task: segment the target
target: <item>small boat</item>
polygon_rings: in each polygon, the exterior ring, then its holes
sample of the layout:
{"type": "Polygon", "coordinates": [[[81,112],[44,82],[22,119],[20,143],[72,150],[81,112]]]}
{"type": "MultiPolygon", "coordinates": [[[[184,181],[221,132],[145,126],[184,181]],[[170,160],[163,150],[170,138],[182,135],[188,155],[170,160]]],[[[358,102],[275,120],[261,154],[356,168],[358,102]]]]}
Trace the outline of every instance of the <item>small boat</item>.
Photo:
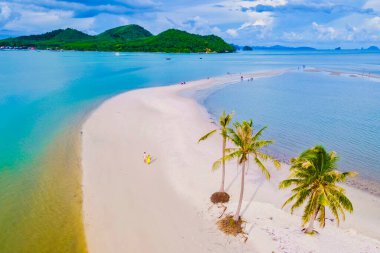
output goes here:
{"type": "Polygon", "coordinates": [[[166,57],[166,60],[170,60],[172,59],[168,57],[167,59],[166,57]]]}
{"type": "Polygon", "coordinates": [[[120,56],[120,53],[119,52],[115,52],[115,56],[120,56]]]}

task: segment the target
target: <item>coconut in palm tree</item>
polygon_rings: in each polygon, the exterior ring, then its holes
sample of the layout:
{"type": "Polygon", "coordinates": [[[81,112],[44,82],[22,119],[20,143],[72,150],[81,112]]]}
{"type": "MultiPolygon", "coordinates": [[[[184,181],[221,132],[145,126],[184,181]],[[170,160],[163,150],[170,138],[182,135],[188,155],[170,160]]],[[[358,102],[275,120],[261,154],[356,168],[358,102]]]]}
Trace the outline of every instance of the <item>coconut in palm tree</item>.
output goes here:
{"type": "Polygon", "coordinates": [[[292,195],[283,205],[283,207],[292,202],[291,212],[305,204],[302,218],[303,226],[309,225],[304,230],[305,234],[314,234],[314,222],[317,218],[322,229],[325,225],[326,215],[326,209],[328,207],[337,222],[338,226],[341,218],[345,220],[345,215],[344,211],[353,212],[353,205],[345,194],[344,188],[336,184],[346,181],[347,178],[357,175],[355,172],[342,172],[338,171],[337,166],[338,157],[335,152],[328,153],[323,146],[316,146],[305,151],[298,157],[291,160],[290,174],[288,179],[282,181],[279,185],[280,189],[292,187],[292,195]]]}
{"type": "Polygon", "coordinates": [[[271,175],[263,163],[263,161],[272,160],[276,168],[280,168],[280,162],[264,152],[262,148],[274,143],[270,140],[260,140],[261,136],[266,127],[264,127],[255,134],[253,132],[252,120],[249,121],[243,121],[242,123],[236,122],[234,125],[234,129],[230,129],[229,137],[236,147],[236,148],[227,149],[228,154],[220,159],[223,160],[229,160],[237,158],[241,169],[241,180],[239,202],[234,216],[227,216],[218,222],[220,228],[227,233],[235,235],[237,232],[241,231],[241,222],[240,213],[243,200],[245,181],[245,171],[247,162],[250,156],[252,157],[256,165],[260,168],[262,172],[269,181],[271,175]]]}
{"type": "MultiPolygon", "coordinates": [[[[228,136],[228,127],[232,119],[233,115],[233,113],[228,114],[225,112],[223,112],[219,119],[219,124],[218,129],[215,129],[206,134],[202,137],[199,139],[198,143],[204,140],[205,140],[216,132],[219,131],[219,132],[222,137],[222,157],[226,156],[225,155],[225,150],[227,142],[228,136]]],[[[224,160],[221,162],[222,166],[222,176],[221,185],[219,191],[212,194],[211,198],[210,198],[213,203],[224,203],[228,202],[230,197],[228,193],[225,192],[225,162],[224,160]]],[[[213,166],[213,170],[214,170],[221,164],[218,164],[218,166],[213,166]]]]}

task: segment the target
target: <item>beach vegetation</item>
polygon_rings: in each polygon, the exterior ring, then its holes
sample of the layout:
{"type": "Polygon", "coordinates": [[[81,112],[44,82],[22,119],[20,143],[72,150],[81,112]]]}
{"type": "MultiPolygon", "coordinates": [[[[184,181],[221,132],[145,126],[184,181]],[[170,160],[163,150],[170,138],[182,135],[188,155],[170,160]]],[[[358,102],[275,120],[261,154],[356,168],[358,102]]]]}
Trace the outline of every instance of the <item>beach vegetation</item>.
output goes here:
{"type": "Polygon", "coordinates": [[[238,221],[235,221],[232,215],[226,215],[225,217],[219,220],[218,219],[217,225],[220,230],[229,235],[236,236],[240,234],[242,234],[244,235],[245,233],[243,229],[243,224],[246,222],[239,217],[238,221]]]}
{"type": "MultiPolygon", "coordinates": [[[[215,133],[218,131],[222,138],[222,157],[226,156],[225,155],[226,150],[227,140],[229,138],[228,134],[229,130],[229,126],[232,120],[233,114],[234,113],[229,113],[223,112],[221,116],[219,118],[219,122],[218,129],[215,129],[209,132],[203,136],[198,140],[198,143],[207,139],[215,133]]],[[[215,170],[221,166],[222,168],[222,176],[220,188],[218,192],[213,193],[210,199],[212,203],[216,204],[217,203],[224,203],[228,202],[230,198],[229,194],[225,192],[225,160],[218,160],[217,162],[213,164],[213,170],[215,170]]]]}
{"type": "Polygon", "coordinates": [[[296,158],[291,159],[290,175],[287,179],[282,181],[279,185],[280,189],[288,188],[292,187],[291,191],[293,195],[282,205],[284,207],[292,202],[291,212],[304,205],[302,220],[303,226],[308,226],[303,229],[305,233],[310,234],[315,233],[314,228],[314,221],[317,219],[321,228],[325,227],[326,215],[326,208],[330,210],[338,225],[341,219],[345,221],[345,211],[353,213],[353,206],[351,202],[345,194],[345,189],[337,184],[347,181],[345,180],[349,177],[356,176],[356,172],[341,172],[337,170],[338,155],[334,152],[328,153],[323,146],[318,145],[305,151],[296,158]]]}
{"type": "Polygon", "coordinates": [[[270,173],[266,167],[263,162],[266,161],[271,160],[276,168],[280,168],[280,162],[265,152],[266,151],[261,150],[274,142],[271,140],[265,140],[261,139],[264,130],[268,127],[264,127],[255,133],[253,125],[252,120],[248,121],[236,122],[233,129],[229,129],[229,138],[235,146],[234,148],[227,148],[226,150],[227,154],[219,160],[229,161],[228,160],[238,159],[238,164],[241,169],[241,180],[239,201],[233,220],[238,223],[240,216],[240,212],[243,200],[245,181],[245,172],[247,163],[250,156],[268,180],[270,179],[270,173]]]}

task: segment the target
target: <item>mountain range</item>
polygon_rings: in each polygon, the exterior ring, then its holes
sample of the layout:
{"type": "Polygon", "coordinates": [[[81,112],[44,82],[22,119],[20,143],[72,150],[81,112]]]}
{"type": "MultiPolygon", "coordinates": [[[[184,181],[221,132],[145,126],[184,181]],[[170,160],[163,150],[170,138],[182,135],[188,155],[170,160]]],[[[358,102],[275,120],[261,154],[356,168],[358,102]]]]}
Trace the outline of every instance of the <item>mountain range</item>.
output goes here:
{"type": "Polygon", "coordinates": [[[152,33],[140,26],[132,24],[118,27],[108,30],[100,34],[93,36],[71,28],[54,30],[50,32],[38,35],[22,36],[0,40],[0,47],[33,48],[40,49],[94,51],[109,51],[132,52],[162,52],[185,53],[212,52],[222,53],[235,51],[234,47],[228,44],[218,36],[212,35],[203,36],[174,29],[169,29],[157,35],[153,35],[152,33]]]}

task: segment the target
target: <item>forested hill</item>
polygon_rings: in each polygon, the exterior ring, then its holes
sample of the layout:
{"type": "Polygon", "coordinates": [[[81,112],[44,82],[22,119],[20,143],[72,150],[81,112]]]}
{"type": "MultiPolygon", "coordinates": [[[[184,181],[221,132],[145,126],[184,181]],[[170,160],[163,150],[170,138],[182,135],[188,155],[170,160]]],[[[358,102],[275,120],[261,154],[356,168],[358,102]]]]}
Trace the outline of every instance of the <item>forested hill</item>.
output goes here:
{"type": "Polygon", "coordinates": [[[177,53],[206,52],[233,52],[235,49],[218,36],[212,35],[203,36],[189,33],[180,30],[170,29],[154,36],[148,31],[142,27],[137,25],[126,25],[108,30],[98,35],[92,36],[71,28],[55,30],[44,34],[38,35],[24,36],[0,40],[0,47],[25,48],[29,48],[33,47],[37,49],[66,50],[96,51],[155,52],[173,52],[177,53]]]}

